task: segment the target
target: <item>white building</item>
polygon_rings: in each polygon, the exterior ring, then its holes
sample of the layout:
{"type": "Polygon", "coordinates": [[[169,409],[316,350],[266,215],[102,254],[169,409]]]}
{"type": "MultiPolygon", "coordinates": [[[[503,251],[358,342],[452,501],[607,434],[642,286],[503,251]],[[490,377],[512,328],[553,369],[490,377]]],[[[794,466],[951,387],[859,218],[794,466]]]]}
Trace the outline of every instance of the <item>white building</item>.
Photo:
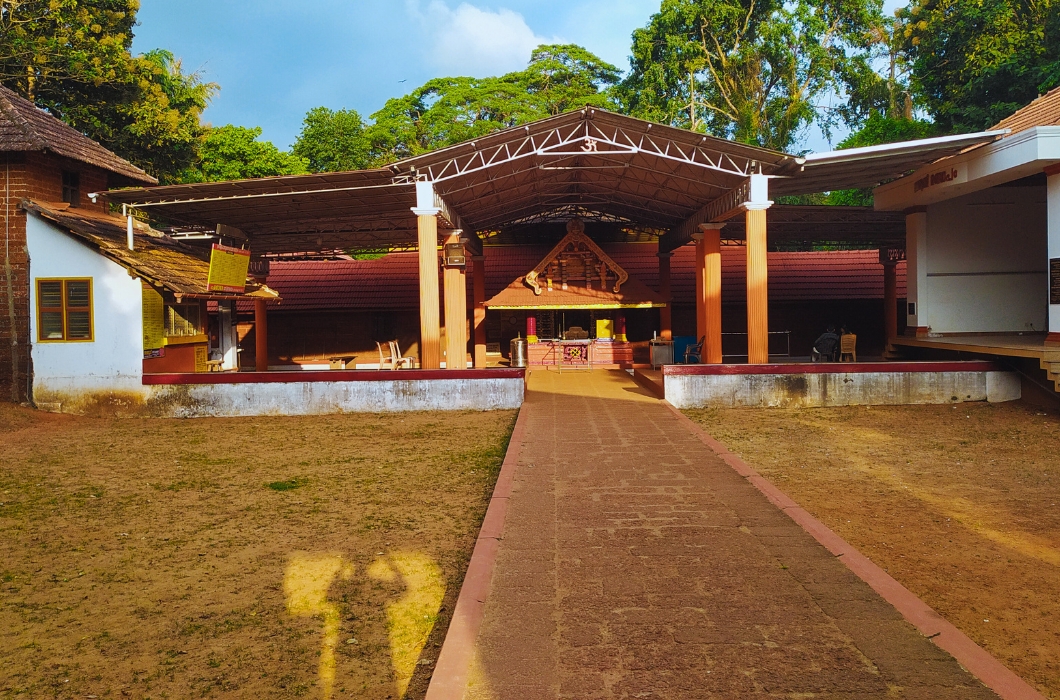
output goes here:
{"type": "Polygon", "coordinates": [[[905,212],[907,225],[908,323],[910,337],[896,339],[895,346],[1033,359],[1054,383],[1060,381],[1060,87],[996,125],[1010,133],[995,141],[934,162],[874,190],[876,209],[905,212]]]}

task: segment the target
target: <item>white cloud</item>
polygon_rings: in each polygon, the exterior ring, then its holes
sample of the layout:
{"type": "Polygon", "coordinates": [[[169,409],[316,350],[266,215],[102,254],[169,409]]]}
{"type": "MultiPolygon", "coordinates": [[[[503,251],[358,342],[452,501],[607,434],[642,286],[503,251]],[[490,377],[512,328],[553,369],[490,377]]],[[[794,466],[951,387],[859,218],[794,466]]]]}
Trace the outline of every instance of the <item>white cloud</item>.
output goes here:
{"type": "Polygon", "coordinates": [[[430,38],[424,48],[424,59],[437,70],[439,75],[468,75],[478,77],[493,76],[524,68],[528,62],[533,48],[544,43],[557,43],[558,39],[547,39],[534,33],[521,14],[505,8],[496,11],[484,10],[465,2],[452,10],[443,0],[432,0],[424,9],[418,0],[407,0],[408,13],[421,24],[430,38]]]}

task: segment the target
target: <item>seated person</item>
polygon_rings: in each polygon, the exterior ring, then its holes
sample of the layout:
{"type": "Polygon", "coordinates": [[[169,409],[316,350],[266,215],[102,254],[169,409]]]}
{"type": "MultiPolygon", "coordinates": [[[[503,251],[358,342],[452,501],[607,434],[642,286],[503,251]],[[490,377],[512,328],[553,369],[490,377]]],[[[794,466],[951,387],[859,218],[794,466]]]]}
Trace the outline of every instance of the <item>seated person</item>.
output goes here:
{"type": "Polygon", "coordinates": [[[835,361],[840,338],[836,333],[834,325],[829,325],[826,330],[814,343],[810,358],[813,362],[830,361],[835,361]]]}

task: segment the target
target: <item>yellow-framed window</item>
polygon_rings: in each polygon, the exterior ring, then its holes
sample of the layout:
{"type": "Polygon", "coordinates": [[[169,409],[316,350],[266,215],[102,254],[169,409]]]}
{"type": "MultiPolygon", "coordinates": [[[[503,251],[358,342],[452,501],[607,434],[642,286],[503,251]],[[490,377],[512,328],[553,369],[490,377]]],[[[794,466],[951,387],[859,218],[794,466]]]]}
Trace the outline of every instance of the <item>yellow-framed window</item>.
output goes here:
{"type": "Polygon", "coordinates": [[[84,342],[93,340],[92,292],[92,278],[83,278],[69,279],[58,279],[37,279],[38,337],[39,342],[84,342]]]}

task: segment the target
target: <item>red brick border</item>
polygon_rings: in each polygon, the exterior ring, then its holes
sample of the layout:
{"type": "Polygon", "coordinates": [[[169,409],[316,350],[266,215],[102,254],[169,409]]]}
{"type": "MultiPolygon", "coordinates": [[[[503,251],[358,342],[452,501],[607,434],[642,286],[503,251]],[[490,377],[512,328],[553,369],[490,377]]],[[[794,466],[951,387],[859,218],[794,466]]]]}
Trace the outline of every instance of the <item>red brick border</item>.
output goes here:
{"type": "Polygon", "coordinates": [[[455,379],[487,379],[524,378],[526,370],[519,368],[492,368],[484,369],[446,370],[304,370],[257,372],[173,373],[143,374],[142,385],[190,385],[223,384],[287,383],[303,382],[307,383],[353,381],[373,382],[378,381],[405,381],[455,379]]]}
{"type": "Polygon", "coordinates": [[[923,361],[897,362],[819,363],[763,364],[726,364],[664,365],[662,369],[663,376],[740,375],[779,374],[847,374],[891,372],[897,373],[997,371],[1001,369],[996,363],[985,361],[923,361]]]}
{"type": "Polygon", "coordinates": [[[668,402],[662,402],[704,443],[740,475],[744,477],[774,504],[834,555],[841,558],[844,564],[900,612],[902,616],[939,647],[949,653],[966,669],[1004,700],[1045,700],[1044,696],[982,648],[883,570],[802,508],[793,500],[759,474],[749,465],[708,434],[697,424],[668,402]]]}
{"type": "Polygon", "coordinates": [[[524,404],[517,418],[494,490],[467,569],[454,610],[426,695],[424,700],[461,700],[464,695],[489,592],[520,452],[526,428],[527,411],[524,404]]]}

